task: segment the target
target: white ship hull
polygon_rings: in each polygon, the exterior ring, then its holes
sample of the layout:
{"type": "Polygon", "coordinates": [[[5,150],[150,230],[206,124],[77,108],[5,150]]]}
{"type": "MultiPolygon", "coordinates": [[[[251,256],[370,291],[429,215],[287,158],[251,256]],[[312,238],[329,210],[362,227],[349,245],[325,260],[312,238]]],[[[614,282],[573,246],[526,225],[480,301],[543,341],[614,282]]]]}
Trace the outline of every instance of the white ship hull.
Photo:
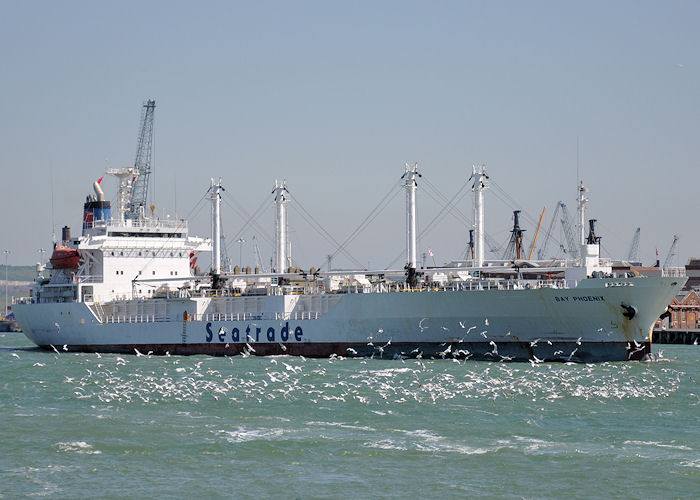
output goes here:
{"type": "Polygon", "coordinates": [[[448,357],[502,360],[614,361],[644,358],[650,351],[651,328],[683,284],[686,278],[666,278],[583,279],[576,288],[549,288],[365,293],[321,294],[304,297],[307,304],[325,300],[328,309],[320,314],[305,313],[300,304],[280,296],[266,297],[269,306],[253,314],[232,312],[249,297],[224,297],[180,299],[150,299],[138,302],[142,310],[146,302],[161,312],[159,316],[146,314],[116,315],[101,317],[95,304],[80,302],[17,304],[14,310],[20,326],[30,340],[42,348],[74,351],[170,354],[251,355],[287,354],[314,357],[340,356],[411,357],[448,357]],[[635,313],[631,319],[624,316],[623,304],[634,307],[635,313]]]}

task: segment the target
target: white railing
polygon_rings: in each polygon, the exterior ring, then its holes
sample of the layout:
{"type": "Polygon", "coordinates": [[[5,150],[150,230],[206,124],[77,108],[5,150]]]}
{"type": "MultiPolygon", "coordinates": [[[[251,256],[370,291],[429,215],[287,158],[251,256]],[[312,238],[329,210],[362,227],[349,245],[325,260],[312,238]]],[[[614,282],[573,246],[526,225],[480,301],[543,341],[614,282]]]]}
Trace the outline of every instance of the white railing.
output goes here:
{"type": "MultiPolygon", "coordinates": [[[[297,312],[289,312],[285,313],[279,312],[255,313],[213,313],[195,314],[188,316],[188,321],[220,322],[231,321],[260,321],[264,320],[285,321],[314,320],[319,319],[320,313],[316,311],[301,311],[297,312]]],[[[105,316],[101,321],[107,324],[124,324],[151,323],[181,321],[180,319],[174,320],[167,317],[151,314],[125,315],[117,314],[105,316]]]]}
{"type": "Polygon", "coordinates": [[[126,230],[141,229],[153,229],[174,230],[186,232],[188,227],[188,222],[183,219],[179,220],[161,219],[150,219],[134,220],[128,219],[124,221],[120,221],[116,219],[111,219],[107,220],[98,220],[93,223],[92,228],[108,227],[113,230],[118,230],[122,229],[126,230]]]}
{"type": "Polygon", "coordinates": [[[685,267],[668,267],[666,268],[662,268],[662,277],[686,277],[686,271],[685,267]]]}
{"type": "Polygon", "coordinates": [[[273,320],[277,321],[294,320],[314,320],[319,318],[321,314],[316,311],[295,311],[291,312],[280,312],[248,313],[210,313],[196,314],[191,316],[192,320],[197,321],[234,321],[273,320]]]}
{"type": "Polygon", "coordinates": [[[118,324],[127,323],[145,323],[166,322],[171,320],[165,317],[158,316],[152,315],[111,315],[106,317],[101,321],[104,323],[114,323],[118,324]]]}

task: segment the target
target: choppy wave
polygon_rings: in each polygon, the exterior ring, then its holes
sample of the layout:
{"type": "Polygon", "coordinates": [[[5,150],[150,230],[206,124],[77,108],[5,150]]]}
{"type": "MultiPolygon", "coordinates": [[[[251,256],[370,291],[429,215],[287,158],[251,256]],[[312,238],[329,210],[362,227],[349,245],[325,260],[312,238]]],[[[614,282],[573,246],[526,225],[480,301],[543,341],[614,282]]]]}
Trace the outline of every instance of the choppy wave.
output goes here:
{"type": "Polygon", "coordinates": [[[693,425],[700,399],[697,389],[698,357],[691,354],[678,361],[680,350],[670,350],[674,357],[649,363],[544,364],[428,360],[308,359],[283,356],[241,358],[124,356],[0,349],[0,410],[14,434],[4,439],[0,471],[16,495],[80,496],[87,480],[99,488],[106,479],[127,496],[194,496],[205,486],[213,497],[231,494],[227,481],[218,481],[218,475],[237,471],[235,491],[272,496],[308,497],[321,496],[395,496],[396,490],[384,490],[388,480],[403,492],[422,487],[458,498],[476,495],[554,497],[583,475],[600,478],[601,495],[625,496],[626,487],[619,477],[634,477],[636,486],[650,496],[694,492],[700,467],[700,435],[693,425]],[[181,468],[187,469],[187,483],[123,484],[121,470],[142,471],[154,477],[169,477],[181,468]],[[653,476],[674,476],[673,490],[653,476]],[[490,477],[508,478],[499,482],[488,481],[490,477]],[[313,488],[322,483],[324,494],[313,488]]]}

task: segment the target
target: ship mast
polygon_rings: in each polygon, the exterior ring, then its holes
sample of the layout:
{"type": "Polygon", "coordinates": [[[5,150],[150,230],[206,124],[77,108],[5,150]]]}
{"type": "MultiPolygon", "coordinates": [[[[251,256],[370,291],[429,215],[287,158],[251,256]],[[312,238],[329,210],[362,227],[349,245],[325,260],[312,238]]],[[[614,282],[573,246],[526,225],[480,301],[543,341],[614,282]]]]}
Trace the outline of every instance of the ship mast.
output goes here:
{"type": "Polygon", "coordinates": [[[116,222],[121,226],[124,225],[126,212],[127,211],[129,202],[131,189],[133,180],[137,174],[136,170],[133,168],[121,168],[119,169],[107,169],[106,173],[116,177],[119,179],[118,202],[116,222]]]}
{"type": "Polygon", "coordinates": [[[218,287],[219,276],[221,273],[221,219],[220,214],[221,196],[220,194],[223,189],[220,177],[216,183],[213,178],[211,180],[210,195],[212,202],[212,266],[211,273],[213,277],[213,289],[218,287]]]}
{"type": "Polygon", "coordinates": [[[484,246],[485,248],[484,225],[483,196],[483,191],[488,188],[485,180],[489,178],[485,170],[485,165],[478,166],[473,166],[472,178],[474,182],[472,189],[474,193],[474,215],[475,243],[473,267],[483,267],[484,261],[484,246]]]}
{"type": "Polygon", "coordinates": [[[275,245],[276,252],[275,269],[276,273],[285,273],[287,269],[287,217],[286,206],[288,202],[287,195],[286,181],[282,180],[279,184],[275,180],[275,187],[273,191],[275,195],[275,202],[277,206],[275,245]]]}
{"type": "Polygon", "coordinates": [[[579,245],[582,245],[586,244],[585,227],[586,229],[585,218],[585,205],[589,200],[585,197],[585,193],[589,190],[584,187],[583,181],[580,181],[578,188],[578,197],[577,201],[578,209],[578,215],[579,245]]]}
{"type": "Polygon", "coordinates": [[[406,282],[413,288],[417,282],[416,274],[417,260],[416,212],[416,190],[417,186],[416,177],[422,176],[418,172],[418,166],[417,163],[412,166],[405,164],[405,172],[402,176],[406,190],[407,210],[407,245],[406,282]]]}

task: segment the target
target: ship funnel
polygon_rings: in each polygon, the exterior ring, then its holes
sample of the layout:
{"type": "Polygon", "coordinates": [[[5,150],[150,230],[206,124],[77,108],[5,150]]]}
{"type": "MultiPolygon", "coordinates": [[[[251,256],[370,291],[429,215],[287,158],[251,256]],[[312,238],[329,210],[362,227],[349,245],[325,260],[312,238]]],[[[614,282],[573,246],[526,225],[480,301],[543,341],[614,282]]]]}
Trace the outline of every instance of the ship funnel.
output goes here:
{"type": "Polygon", "coordinates": [[[97,196],[97,200],[91,200],[88,196],[88,199],[84,205],[83,222],[83,235],[87,234],[86,231],[94,227],[96,223],[101,222],[103,225],[107,223],[111,220],[111,211],[110,202],[104,200],[104,194],[100,185],[102,178],[92,184],[97,196]]]}
{"type": "Polygon", "coordinates": [[[100,185],[101,182],[103,178],[104,177],[100,177],[98,180],[93,183],[93,187],[97,197],[97,201],[104,201],[104,193],[100,185]]]}

